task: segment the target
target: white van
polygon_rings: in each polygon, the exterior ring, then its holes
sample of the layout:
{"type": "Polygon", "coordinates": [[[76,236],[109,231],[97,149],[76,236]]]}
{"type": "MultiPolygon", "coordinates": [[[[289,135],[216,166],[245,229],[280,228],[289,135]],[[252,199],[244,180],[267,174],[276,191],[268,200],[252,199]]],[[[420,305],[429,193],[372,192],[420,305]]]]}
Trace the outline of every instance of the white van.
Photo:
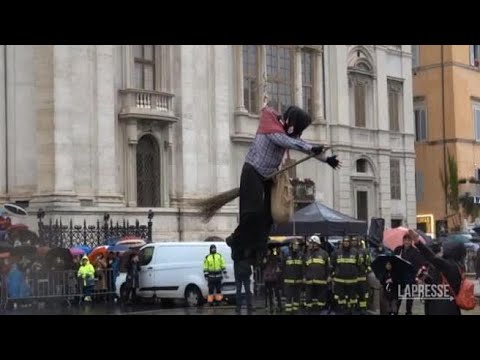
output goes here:
{"type": "MultiPolygon", "coordinates": [[[[143,298],[176,299],[185,299],[188,306],[198,306],[204,302],[208,294],[208,285],[203,272],[203,265],[205,257],[209,254],[209,249],[212,244],[216,245],[217,251],[224,257],[226,264],[227,277],[222,280],[222,292],[226,300],[234,299],[236,291],[233,264],[231,257],[231,249],[223,242],[159,242],[145,245],[140,250],[140,259],[141,269],[139,279],[139,288],[136,295],[143,298]]],[[[124,294],[126,273],[120,273],[116,280],[116,287],[117,295],[124,294]]]]}

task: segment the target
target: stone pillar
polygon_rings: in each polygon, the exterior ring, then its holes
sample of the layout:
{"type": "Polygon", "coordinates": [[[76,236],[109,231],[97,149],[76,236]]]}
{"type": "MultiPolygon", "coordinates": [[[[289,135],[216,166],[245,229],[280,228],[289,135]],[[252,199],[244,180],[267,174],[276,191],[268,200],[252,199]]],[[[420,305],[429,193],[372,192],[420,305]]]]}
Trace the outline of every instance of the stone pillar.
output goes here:
{"type": "Polygon", "coordinates": [[[174,152],[174,125],[170,123],[167,128],[166,134],[165,147],[165,155],[162,161],[167,163],[165,167],[167,170],[167,176],[165,176],[163,184],[164,189],[163,193],[164,197],[162,206],[168,208],[171,206],[171,199],[175,198],[176,190],[176,170],[173,164],[175,163],[173,154],[174,152]]]}
{"type": "Polygon", "coordinates": [[[54,188],[54,192],[60,195],[75,195],[74,186],[73,135],[72,126],[70,115],[70,109],[72,101],[71,64],[71,57],[70,46],[64,45],[56,45],[54,48],[54,87],[53,91],[54,99],[54,151],[55,155],[54,172],[54,177],[55,181],[54,188]]]}
{"type": "Polygon", "coordinates": [[[124,89],[130,89],[134,87],[134,82],[133,78],[134,70],[134,65],[132,45],[122,45],[122,57],[123,55],[122,69],[124,77],[124,89]]]}
{"type": "Polygon", "coordinates": [[[385,152],[379,154],[378,159],[379,179],[380,213],[380,217],[384,218],[385,220],[386,227],[390,227],[391,213],[391,202],[390,197],[391,193],[390,182],[390,158],[389,153],[385,152]]]}
{"type": "Polygon", "coordinates": [[[244,105],[243,79],[243,49],[242,45],[234,45],[233,48],[234,62],[235,66],[234,70],[235,74],[235,111],[238,112],[247,112],[247,111],[244,105]]]}
{"type": "Polygon", "coordinates": [[[349,98],[348,94],[347,65],[347,49],[346,45],[332,45],[330,53],[331,59],[330,64],[330,70],[331,80],[330,84],[332,93],[331,97],[332,99],[332,116],[331,123],[336,124],[350,125],[349,116],[349,98]]]}
{"type": "Polygon", "coordinates": [[[97,95],[95,99],[96,103],[97,137],[97,203],[115,203],[120,204],[120,196],[117,190],[116,146],[115,142],[116,126],[117,118],[116,120],[114,105],[115,101],[114,82],[113,45],[96,45],[96,81],[97,95]]]}
{"type": "Polygon", "coordinates": [[[415,172],[415,154],[406,155],[405,160],[405,203],[406,213],[405,215],[408,227],[416,227],[416,217],[417,213],[416,208],[416,195],[415,172]]]}
{"type": "Polygon", "coordinates": [[[315,64],[314,67],[314,84],[313,88],[314,104],[314,121],[319,122],[324,121],[324,94],[323,65],[323,51],[316,51],[314,57],[315,64]]]}
{"type": "Polygon", "coordinates": [[[5,62],[6,60],[6,50],[8,45],[2,45],[0,48],[0,207],[2,202],[5,202],[7,197],[7,150],[7,140],[6,133],[7,129],[6,108],[6,99],[5,86],[6,76],[5,72],[6,66],[5,62]]]}
{"type": "Polygon", "coordinates": [[[303,100],[302,77],[302,49],[297,46],[294,51],[294,57],[293,61],[294,69],[294,104],[302,108],[303,108],[303,100]]]}
{"type": "Polygon", "coordinates": [[[53,60],[54,45],[36,45],[34,51],[34,56],[36,80],[36,96],[37,100],[36,104],[37,116],[37,148],[38,152],[37,159],[37,168],[38,180],[36,196],[45,196],[54,192],[54,141],[53,137],[54,129],[54,82],[53,73],[54,69],[53,60]]]}
{"type": "Polygon", "coordinates": [[[217,184],[216,192],[222,192],[231,189],[231,152],[229,108],[228,73],[228,45],[217,45],[213,47],[214,49],[214,62],[215,66],[214,73],[214,86],[215,92],[214,107],[215,111],[214,115],[215,123],[212,130],[216,139],[216,145],[215,152],[216,164],[213,165],[216,167],[215,175],[217,184]]]}
{"type": "Polygon", "coordinates": [[[260,45],[258,48],[258,63],[259,67],[258,78],[258,82],[259,86],[258,91],[258,101],[259,111],[263,106],[265,90],[268,94],[267,77],[266,53],[266,45],[260,45]]]}
{"type": "Polygon", "coordinates": [[[44,206],[70,206],[79,205],[75,192],[74,176],[73,139],[72,123],[70,115],[70,111],[72,104],[72,76],[71,72],[72,68],[70,46],[66,45],[36,45],[34,51],[34,57],[36,81],[37,113],[38,179],[37,192],[32,200],[31,204],[40,204],[44,206]]]}
{"type": "Polygon", "coordinates": [[[386,55],[384,49],[379,47],[375,52],[376,56],[376,80],[375,84],[376,88],[377,109],[377,123],[376,125],[378,129],[383,130],[380,134],[381,136],[381,147],[390,147],[389,143],[390,143],[389,135],[384,133],[384,131],[389,131],[389,119],[388,100],[386,64],[386,55]]]}
{"type": "MultiPolygon", "coordinates": [[[[401,113],[403,122],[403,127],[401,124],[400,128],[404,133],[414,135],[415,133],[415,127],[413,103],[413,96],[412,71],[408,70],[412,68],[412,61],[411,57],[407,56],[402,56],[402,64],[403,74],[404,80],[402,89],[403,91],[402,102],[403,108],[401,113]]],[[[413,141],[409,144],[410,148],[406,151],[415,151],[413,141]]]]}
{"type": "Polygon", "coordinates": [[[127,162],[126,166],[127,172],[127,182],[126,186],[127,204],[128,207],[137,207],[137,184],[136,167],[137,169],[136,160],[136,148],[138,140],[137,139],[137,124],[136,120],[128,120],[127,127],[127,142],[128,146],[127,153],[127,162]]]}

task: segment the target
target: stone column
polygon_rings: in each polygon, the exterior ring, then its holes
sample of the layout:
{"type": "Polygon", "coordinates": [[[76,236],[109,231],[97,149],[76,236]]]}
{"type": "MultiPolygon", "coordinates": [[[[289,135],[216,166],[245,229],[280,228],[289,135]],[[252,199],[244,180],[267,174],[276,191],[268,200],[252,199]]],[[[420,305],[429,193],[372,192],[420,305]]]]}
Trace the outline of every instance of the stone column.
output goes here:
{"type": "Polygon", "coordinates": [[[234,67],[235,75],[235,111],[238,112],[247,112],[247,111],[244,105],[243,79],[243,49],[242,45],[234,45],[233,48],[234,59],[235,69],[234,67]]]}
{"type": "Polygon", "coordinates": [[[72,120],[70,116],[70,111],[72,104],[72,73],[70,45],[37,45],[34,50],[34,57],[36,81],[35,83],[37,103],[37,115],[38,177],[37,192],[32,200],[31,204],[41,204],[45,206],[72,206],[79,205],[75,192],[74,175],[73,139],[72,120]]]}
{"type": "Polygon", "coordinates": [[[302,49],[297,46],[294,51],[294,57],[293,61],[294,69],[294,104],[302,108],[303,108],[303,100],[302,77],[302,49]]]}
{"type": "Polygon", "coordinates": [[[6,108],[6,99],[5,86],[6,76],[5,72],[6,66],[5,62],[6,60],[6,50],[8,45],[2,45],[0,48],[0,204],[6,200],[7,196],[7,150],[7,140],[6,133],[7,129],[6,108]]]}
{"type": "Polygon", "coordinates": [[[320,122],[324,120],[324,94],[323,65],[323,51],[316,51],[314,54],[314,59],[315,63],[314,68],[314,82],[313,86],[314,106],[314,122],[320,122]]]}
{"type": "Polygon", "coordinates": [[[53,93],[54,97],[54,149],[55,154],[54,173],[55,183],[53,191],[59,195],[75,195],[74,186],[73,136],[72,123],[70,116],[70,108],[72,103],[71,62],[71,57],[70,46],[66,45],[56,45],[54,48],[54,75],[54,89],[53,93]]]}
{"type": "Polygon", "coordinates": [[[266,88],[267,94],[268,96],[268,87],[266,87],[267,68],[266,61],[266,45],[260,45],[258,48],[258,69],[259,67],[258,76],[258,101],[259,111],[263,107],[264,97],[264,89],[266,88]]]}
{"type": "Polygon", "coordinates": [[[34,51],[34,56],[36,80],[36,91],[37,131],[37,168],[38,180],[36,196],[46,196],[53,193],[54,189],[54,141],[53,137],[54,129],[54,82],[53,73],[54,69],[53,60],[54,45],[36,45],[34,51]]]}
{"type": "Polygon", "coordinates": [[[124,77],[124,87],[125,89],[129,89],[134,87],[134,82],[133,77],[134,72],[133,63],[134,65],[133,54],[132,45],[123,45],[122,48],[122,52],[123,60],[122,64],[123,64],[122,68],[124,77]]]}
{"type": "Polygon", "coordinates": [[[214,63],[215,67],[214,72],[214,107],[215,111],[214,115],[215,123],[213,130],[216,141],[215,157],[216,161],[216,170],[215,174],[217,186],[216,192],[222,192],[231,189],[231,146],[229,122],[228,72],[228,45],[217,45],[213,47],[214,51],[214,63]]]}
{"type": "Polygon", "coordinates": [[[96,82],[97,94],[96,98],[97,140],[97,203],[120,203],[120,196],[117,189],[116,146],[115,142],[116,124],[117,120],[115,115],[114,102],[115,104],[114,81],[113,45],[96,45],[96,82]]]}
{"type": "Polygon", "coordinates": [[[127,142],[128,146],[127,153],[127,162],[126,166],[127,172],[127,182],[126,186],[127,202],[128,207],[137,207],[137,181],[136,170],[137,166],[136,161],[136,148],[138,140],[137,139],[137,124],[136,120],[128,120],[127,127],[127,142]]]}
{"type": "Polygon", "coordinates": [[[415,157],[414,153],[410,154],[411,155],[406,155],[405,160],[405,204],[406,212],[405,217],[407,221],[409,227],[416,227],[416,195],[415,172],[415,157]]]}
{"type": "Polygon", "coordinates": [[[390,196],[391,192],[390,183],[390,157],[388,152],[382,151],[378,157],[379,180],[380,212],[380,217],[384,218],[386,226],[390,227],[391,211],[391,203],[390,196]]]}

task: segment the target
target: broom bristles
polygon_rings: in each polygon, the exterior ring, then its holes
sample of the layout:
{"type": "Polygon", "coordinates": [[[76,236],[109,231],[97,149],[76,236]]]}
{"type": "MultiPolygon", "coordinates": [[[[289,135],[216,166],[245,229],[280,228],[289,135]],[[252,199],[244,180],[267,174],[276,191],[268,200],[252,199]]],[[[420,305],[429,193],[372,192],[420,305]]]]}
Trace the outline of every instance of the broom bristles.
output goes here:
{"type": "Polygon", "coordinates": [[[237,198],[239,195],[240,191],[239,187],[231,190],[218,194],[208,198],[194,201],[194,205],[200,208],[200,215],[204,223],[208,223],[212,218],[223,206],[237,198]]]}

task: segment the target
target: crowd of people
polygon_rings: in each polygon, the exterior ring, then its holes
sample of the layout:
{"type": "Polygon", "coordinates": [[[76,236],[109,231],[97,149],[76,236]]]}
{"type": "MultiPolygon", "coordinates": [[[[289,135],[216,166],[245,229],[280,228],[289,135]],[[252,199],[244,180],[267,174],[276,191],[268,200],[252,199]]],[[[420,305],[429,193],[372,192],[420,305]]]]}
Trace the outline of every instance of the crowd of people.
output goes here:
{"type": "Polygon", "coordinates": [[[405,297],[405,315],[412,315],[413,299],[404,293],[407,286],[426,284],[445,285],[449,290],[452,297],[439,299],[426,297],[423,301],[425,315],[460,315],[461,310],[456,301],[464,277],[466,250],[462,243],[453,242],[443,245],[437,241],[426,245],[415,231],[411,230],[403,236],[402,244],[392,251],[382,246],[367,249],[364,239],[354,236],[345,236],[336,248],[323,237],[314,235],[308,238],[306,242],[299,240],[291,241],[288,246],[277,246],[269,247],[261,270],[264,287],[265,307],[269,313],[346,314],[366,314],[371,290],[368,279],[369,274],[375,275],[382,286],[380,298],[382,314],[398,315],[405,297]],[[401,267],[394,261],[386,261],[382,263],[383,268],[373,273],[371,265],[378,256],[392,256],[394,260],[402,259],[409,266],[401,267]]]}
{"type": "Polygon", "coordinates": [[[100,254],[92,263],[87,256],[64,257],[59,250],[58,255],[52,259],[37,256],[33,258],[29,256],[15,257],[3,259],[2,271],[5,291],[8,299],[12,301],[19,300],[40,299],[51,299],[64,297],[68,299],[70,294],[73,298],[83,293],[82,301],[91,302],[93,294],[102,299],[112,299],[115,291],[115,280],[119,273],[119,259],[116,253],[110,253],[106,256],[100,254]]]}

